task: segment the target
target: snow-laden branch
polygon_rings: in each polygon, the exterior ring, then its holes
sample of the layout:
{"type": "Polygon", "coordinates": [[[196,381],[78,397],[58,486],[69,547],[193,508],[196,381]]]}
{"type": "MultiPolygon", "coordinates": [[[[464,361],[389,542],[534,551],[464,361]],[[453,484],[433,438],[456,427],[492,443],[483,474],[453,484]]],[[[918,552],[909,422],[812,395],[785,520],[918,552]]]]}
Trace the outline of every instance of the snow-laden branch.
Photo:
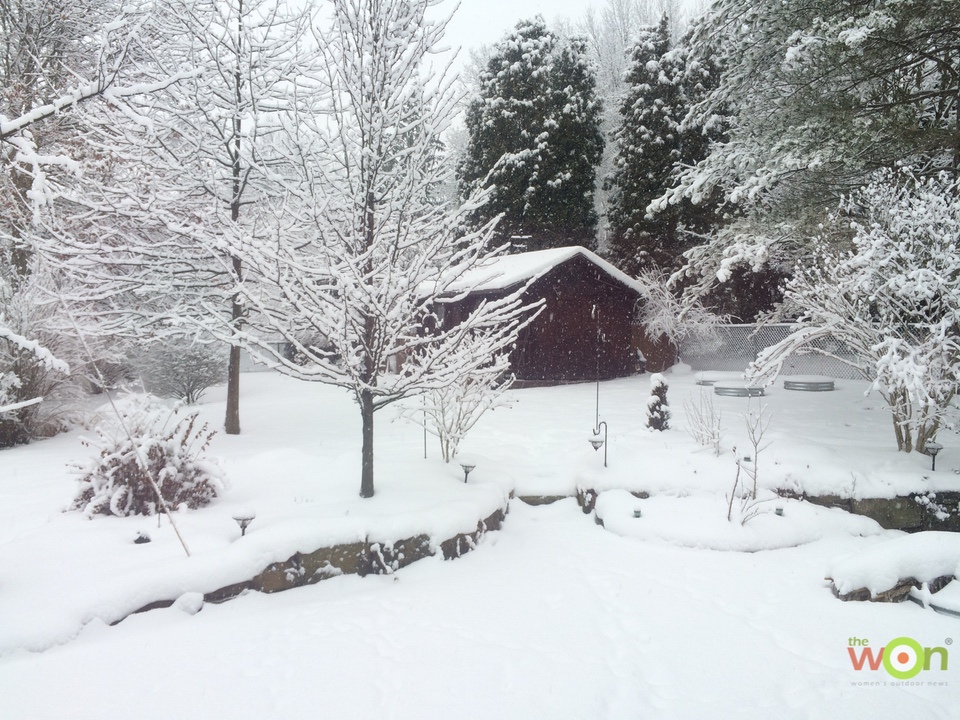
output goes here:
{"type": "Polygon", "coordinates": [[[0,406],[0,414],[11,412],[35,405],[41,403],[44,398],[34,398],[29,400],[14,403],[3,406],[0,406]]]}
{"type": "Polygon", "coordinates": [[[201,70],[193,69],[178,73],[160,81],[147,83],[133,83],[122,86],[114,86],[116,75],[102,76],[72,89],[53,101],[34,108],[18,117],[9,120],[0,114],[0,141],[7,141],[13,136],[35,123],[57,114],[67,108],[97,97],[102,97],[105,101],[118,105],[127,98],[157,92],[185,79],[195,77],[201,70]]]}
{"type": "MultiPolygon", "coordinates": [[[[0,339],[8,341],[12,343],[16,346],[32,354],[44,364],[47,368],[59,371],[65,373],[69,373],[69,367],[67,363],[57,358],[48,350],[39,343],[22,336],[14,332],[10,329],[0,324],[0,339]]],[[[0,317],[0,323],[2,323],[2,317],[0,317]]]]}
{"type": "Polygon", "coordinates": [[[921,450],[933,438],[950,412],[960,384],[960,258],[955,250],[960,231],[960,185],[947,174],[924,180],[904,172],[883,174],[844,203],[842,216],[854,231],[854,251],[836,256],[823,245],[820,266],[800,268],[786,289],[786,300],[802,314],[797,331],[763,352],[748,372],[759,380],[776,376],[788,354],[801,351],[824,352],[813,343],[827,337],[840,341],[854,356],[856,366],[891,407],[899,450],[921,450]]]}
{"type": "Polygon", "coordinates": [[[6,141],[35,123],[57,114],[63,110],[100,96],[110,104],[121,105],[125,99],[157,92],[185,79],[197,76],[201,70],[196,68],[183,70],[156,81],[118,84],[127,56],[132,45],[139,40],[141,23],[124,16],[107,25],[102,34],[99,65],[96,78],[80,83],[64,92],[54,100],[33,108],[17,117],[11,119],[0,114],[0,141],[6,141]],[[119,30],[126,31],[122,36],[117,37],[119,30]]]}

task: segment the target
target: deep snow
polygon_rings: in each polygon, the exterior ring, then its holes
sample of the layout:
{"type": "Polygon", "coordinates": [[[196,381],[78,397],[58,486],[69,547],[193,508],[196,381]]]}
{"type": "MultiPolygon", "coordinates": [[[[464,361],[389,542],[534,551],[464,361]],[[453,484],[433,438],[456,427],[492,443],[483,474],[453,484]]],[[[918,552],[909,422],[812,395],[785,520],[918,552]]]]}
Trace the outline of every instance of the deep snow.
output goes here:
{"type": "MultiPolygon", "coordinates": [[[[712,390],[695,386],[693,375],[667,375],[673,429],[660,434],[645,427],[648,376],[600,384],[600,417],[609,423],[608,469],[587,442],[594,422],[594,385],[514,391],[515,405],[486,415],[461,446],[477,466],[465,486],[459,464],[443,465],[432,437],[423,460],[423,431],[388,408],[377,417],[377,497],[359,499],[359,413],[344,392],[263,373],[243,378],[243,435],[213,440],[232,485],[210,508],[176,516],[193,556],[187,559],[165,520],[96,518],[61,512],[76,489],[65,463],[86,457],[78,432],[0,453],[0,718],[322,717],[337,718],[697,718],[954,716],[958,658],[951,656],[948,670],[923,670],[905,687],[882,668],[853,669],[850,640],[878,649],[897,637],[913,637],[924,647],[952,647],[960,621],[912,604],[842,603],[834,598],[824,578],[840,568],[867,584],[891,569],[880,549],[907,536],[842,512],[773,500],[745,526],[725,521],[736,465],[730,447],[746,448],[742,412],[765,404],[771,418],[768,447],[757,459],[761,488],[783,485],[818,493],[842,490],[864,496],[959,486],[957,445],[945,436],[936,474],[925,457],[897,454],[883,404],[860,383],[839,380],[833,393],[796,393],[773,387],[764,399],[714,398],[726,430],[720,458],[686,435],[683,400],[712,390]],[[503,530],[489,534],[475,551],[455,561],[423,560],[390,576],[342,577],[276,595],[251,593],[222,605],[199,606],[197,594],[246,577],[299,549],[369,537],[388,540],[427,530],[439,536],[469,530],[512,490],[518,495],[570,495],[580,488],[598,488],[600,526],[571,499],[535,508],[513,499],[503,530]],[[177,606],[109,623],[152,599],[179,597],[177,606]],[[258,514],[243,539],[231,515],[248,506],[258,514]],[[153,543],[133,545],[137,532],[150,533],[153,543]],[[641,501],[626,490],[651,493],[641,501]]],[[[923,550],[925,562],[957,552],[952,537],[939,544],[934,537],[923,550]]],[[[223,390],[211,391],[202,413],[220,424],[223,390]]],[[[913,562],[909,548],[890,555],[900,570],[913,562]]]]}

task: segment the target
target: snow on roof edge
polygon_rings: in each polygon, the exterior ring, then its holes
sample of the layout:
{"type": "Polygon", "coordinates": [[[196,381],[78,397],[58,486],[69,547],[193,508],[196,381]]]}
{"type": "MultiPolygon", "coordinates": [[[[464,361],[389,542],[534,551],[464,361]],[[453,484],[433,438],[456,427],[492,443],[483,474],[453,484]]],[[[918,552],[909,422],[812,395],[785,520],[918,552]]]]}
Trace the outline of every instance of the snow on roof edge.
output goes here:
{"type": "Polygon", "coordinates": [[[447,289],[456,292],[465,291],[469,294],[507,289],[522,283],[536,280],[570,259],[580,255],[628,288],[638,293],[642,293],[642,286],[635,280],[593,252],[581,246],[567,246],[563,247],[498,256],[467,272],[447,289]]]}

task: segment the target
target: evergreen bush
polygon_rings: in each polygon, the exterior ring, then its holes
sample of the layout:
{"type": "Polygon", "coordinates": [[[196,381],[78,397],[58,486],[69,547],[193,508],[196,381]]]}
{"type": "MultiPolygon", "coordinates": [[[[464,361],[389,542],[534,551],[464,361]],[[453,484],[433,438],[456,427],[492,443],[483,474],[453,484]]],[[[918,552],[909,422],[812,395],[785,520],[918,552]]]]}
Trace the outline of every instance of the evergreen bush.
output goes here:
{"type": "Polygon", "coordinates": [[[658,373],[651,376],[651,394],[647,401],[648,427],[660,431],[669,429],[670,411],[667,401],[667,394],[668,386],[663,376],[658,373]]]}

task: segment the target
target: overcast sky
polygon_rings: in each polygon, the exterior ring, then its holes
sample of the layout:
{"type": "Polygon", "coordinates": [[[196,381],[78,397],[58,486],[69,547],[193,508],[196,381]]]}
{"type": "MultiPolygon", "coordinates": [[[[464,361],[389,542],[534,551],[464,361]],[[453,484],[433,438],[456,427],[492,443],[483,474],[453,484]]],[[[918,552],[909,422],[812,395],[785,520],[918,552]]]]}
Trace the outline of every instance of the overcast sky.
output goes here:
{"type": "MultiPolygon", "coordinates": [[[[493,44],[514,28],[518,20],[531,18],[538,14],[542,15],[549,25],[553,25],[558,18],[564,18],[574,23],[581,20],[591,6],[598,11],[607,5],[608,0],[460,0],[460,5],[449,25],[444,44],[462,48],[458,63],[461,67],[468,60],[470,49],[493,44]]],[[[456,4],[454,0],[440,4],[438,11],[447,14],[456,4]]],[[[703,4],[705,0],[680,0],[682,5],[693,8],[703,4]]]]}
{"type": "Polygon", "coordinates": [[[591,4],[599,7],[603,2],[599,4],[593,0],[462,0],[460,6],[449,26],[446,39],[453,46],[462,45],[465,51],[483,44],[493,44],[514,27],[519,20],[531,18],[540,13],[549,24],[559,16],[575,21],[583,17],[591,4]]]}
{"type": "MultiPolygon", "coordinates": [[[[574,22],[579,21],[591,5],[600,8],[607,0],[460,0],[460,6],[454,15],[445,36],[445,43],[453,47],[462,47],[457,64],[461,69],[469,60],[469,50],[495,43],[515,27],[518,21],[531,18],[538,14],[542,15],[549,25],[553,25],[555,20],[562,17],[574,22]]],[[[448,12],[456,5],[455,0],[440,5],[440,12],[448,12]]]]}

